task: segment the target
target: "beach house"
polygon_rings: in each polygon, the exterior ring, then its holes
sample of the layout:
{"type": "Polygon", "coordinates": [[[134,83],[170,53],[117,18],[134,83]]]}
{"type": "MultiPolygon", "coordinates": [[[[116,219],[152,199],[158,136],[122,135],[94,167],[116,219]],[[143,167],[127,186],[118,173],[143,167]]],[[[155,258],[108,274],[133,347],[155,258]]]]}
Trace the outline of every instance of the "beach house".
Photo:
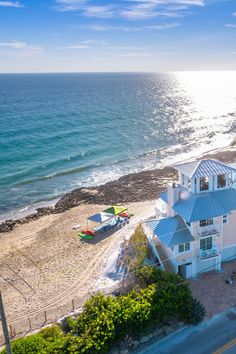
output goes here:
{"type": "Polygon", "coordinates": [[[217,160],[206,159],[197,161],[175,165],[174,168],[178,173],[178,181],[167,184],[167,191],[161,194],[155,205],[155,219],[146,221],[143,226],[145,232],[149,239],[150,244],[158,259],[161,265],[165,270],[179,273],[186,278],[190,278],[195,276],[202,272],[221,269],[221,262],[236,258],[236,196],[235,181],[236,169],[217,160]]]}

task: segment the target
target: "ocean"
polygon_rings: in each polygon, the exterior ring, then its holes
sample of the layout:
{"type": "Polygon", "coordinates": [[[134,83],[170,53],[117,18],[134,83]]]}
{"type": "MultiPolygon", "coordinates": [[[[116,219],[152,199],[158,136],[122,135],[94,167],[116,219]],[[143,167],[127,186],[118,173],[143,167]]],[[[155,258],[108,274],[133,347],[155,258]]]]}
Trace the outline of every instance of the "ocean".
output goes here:
{"type": "Polygon", "coordinates": [[[22,216],[32,208],[52,203],[66,192],[76,188],[101,184],[129,173],[156,168],[198,156],[205,152],[228,146],[234,138],[236,129],[236,72],[182,72],[178,73],[148,74],[144,73],[38,74],[0,74],[0,219],[22,216]]]}

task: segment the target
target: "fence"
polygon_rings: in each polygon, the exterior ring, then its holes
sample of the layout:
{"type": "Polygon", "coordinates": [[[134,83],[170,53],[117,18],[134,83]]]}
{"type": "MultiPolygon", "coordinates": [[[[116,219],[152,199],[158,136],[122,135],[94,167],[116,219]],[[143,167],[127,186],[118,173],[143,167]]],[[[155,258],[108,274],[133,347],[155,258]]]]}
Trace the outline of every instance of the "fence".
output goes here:
{"type": "MultiPolygon", "coordinates": [[[[18,319],[8,319],[8,324],[10,337],[12,340],[26,336],[28,334],[38,330],[45,326],[56,322],[69,315],[74,315],[79,314],[82,310],[84,304],[95,292],[86,295],[82,297],[72,298],[67,302],[63,304],[53,307],[47,308],[44,310],[28,316],[27,315],[18,319]]],[[[117,293],[126,292],[132,284],[132,276],[128,276],[124,277],[124,279],[118,282],[111,286],[101,289],[102,292],[108,295],[111,295],[117,293]]],[[[4,340],[2,332],[2,328],[0,328],[0,346],[4,346],[4,340]]]]}

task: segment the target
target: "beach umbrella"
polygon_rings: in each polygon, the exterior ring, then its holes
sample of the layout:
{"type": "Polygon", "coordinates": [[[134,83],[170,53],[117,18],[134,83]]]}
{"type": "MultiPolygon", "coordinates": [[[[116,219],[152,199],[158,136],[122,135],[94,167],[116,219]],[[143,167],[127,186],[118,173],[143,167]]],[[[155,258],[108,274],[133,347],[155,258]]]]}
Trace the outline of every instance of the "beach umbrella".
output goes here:
{"type": "Polygon", "coordinates": [[[95,214],[89,217],[88,216],[88,220],[98,223],[103,223],[114,217],[114,215],[110,213],[105,212],[101,212],[96,214],[95,214]]]}
{"type": "Polygon", "coordinates": [[[103,211],[106,213],[112,214],[114,215],[118,215],[123,212],[127,210],[127,208],[126,207],[118,206],[112,206],[103,211]]]}

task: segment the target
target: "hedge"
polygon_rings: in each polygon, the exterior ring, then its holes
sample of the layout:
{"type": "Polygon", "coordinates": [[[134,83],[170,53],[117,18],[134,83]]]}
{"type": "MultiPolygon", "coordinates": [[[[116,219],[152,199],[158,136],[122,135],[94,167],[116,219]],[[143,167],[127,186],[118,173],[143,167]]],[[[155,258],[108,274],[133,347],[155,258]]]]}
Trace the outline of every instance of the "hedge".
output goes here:
{"type": "Polygon", "coordinates": [[[197,324],[202,320],[205,314],[205,310],[203,306],[193,298],[188,286],[180,276],[161,271],[155,268],[148,266],[136,271],[137,280],[140,285],[140,289],[131,291],[128,295],[122,296],[109,296],[99,293],[91,297],[84,306],[83,312],[75,318],[67,318],[62,327],[64,332],[57,326],[45,329],[38,334],[14,341],[12,345],[13,354],[26,354],[37,353],[41,354],[62,353],[68,354],[75,353],[88,354],[107,353],[114,343],[128,334],[133,335],[137,335],[152,326],[170,321],[174,318],[187,323],[197,324]]]}

